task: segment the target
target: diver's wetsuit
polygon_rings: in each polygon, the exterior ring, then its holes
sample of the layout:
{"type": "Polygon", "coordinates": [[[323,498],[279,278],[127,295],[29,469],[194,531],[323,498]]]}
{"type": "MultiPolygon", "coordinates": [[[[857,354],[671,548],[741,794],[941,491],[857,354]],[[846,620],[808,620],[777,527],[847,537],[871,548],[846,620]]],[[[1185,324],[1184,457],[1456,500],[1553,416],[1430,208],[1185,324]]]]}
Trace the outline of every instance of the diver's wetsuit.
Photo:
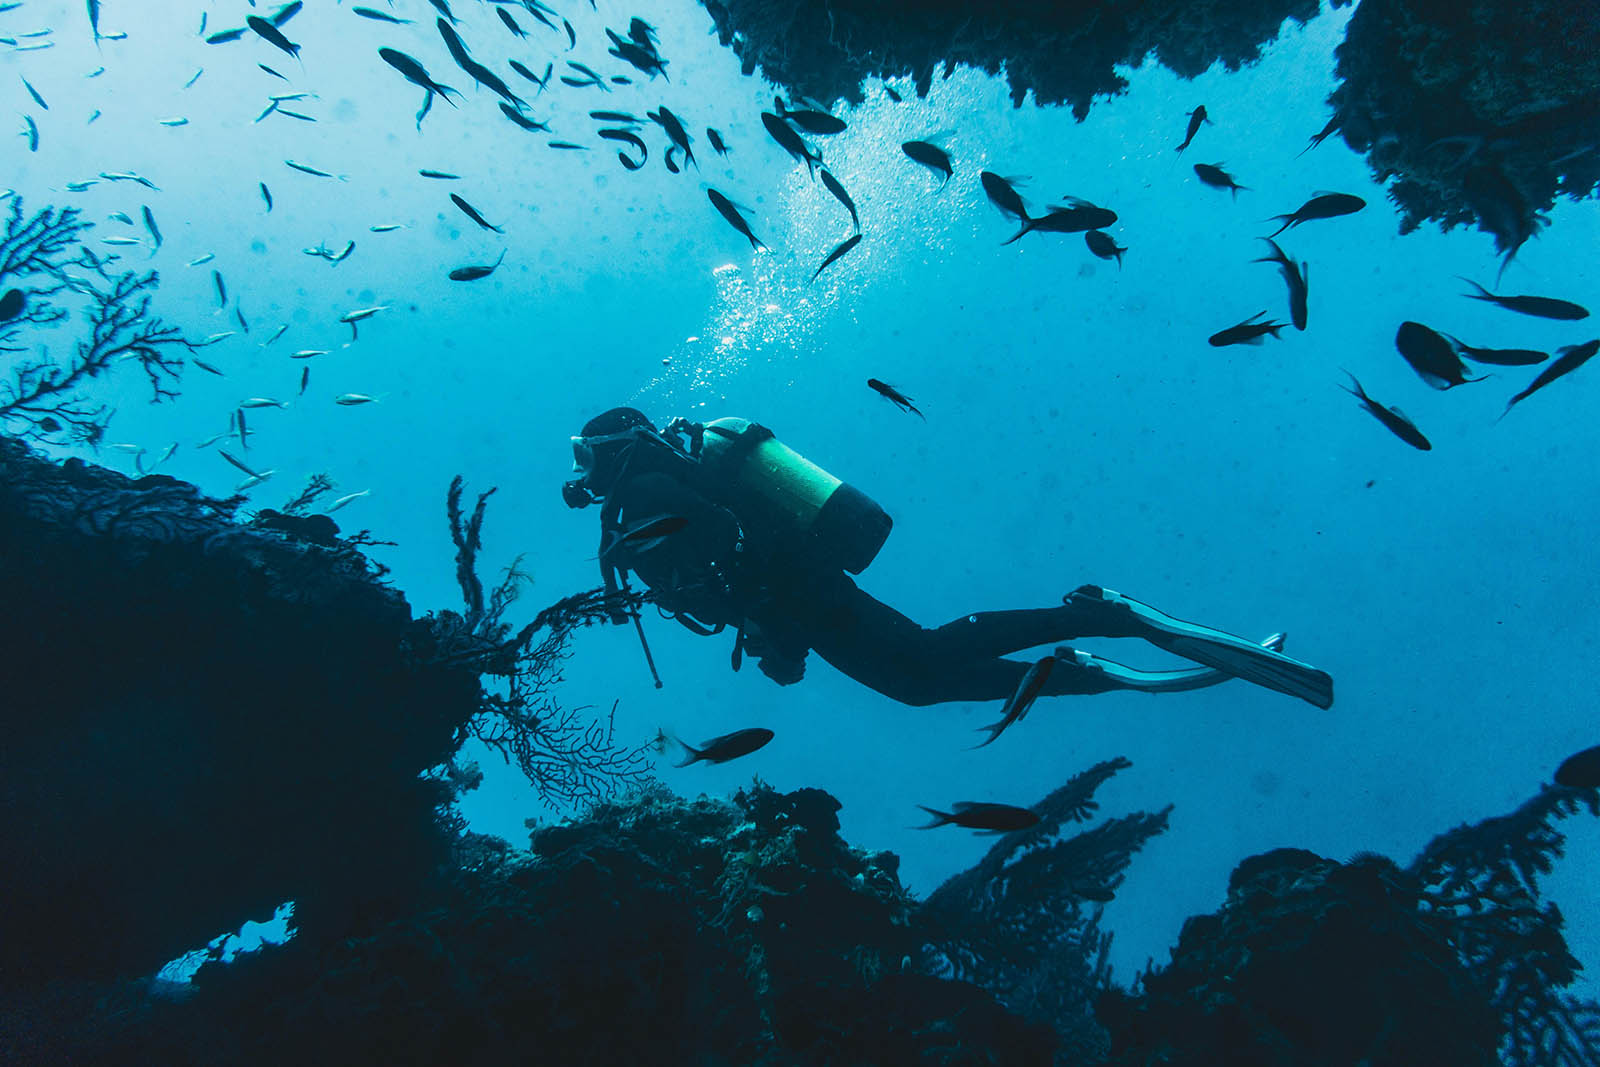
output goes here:
{"type": "MultiPolygon", "coordinates": [[[[935,629],[927,629],[861,590],[836,564],[830,567],[756,518],[740,518],[685,483],[692,470],[667,458],[666,469],[640,455],[607,495],[601,528],[615,531],[652,516],[677,515],[689,520],[682,530],[640,552],[602,537],[602,568],[608,587],[615,588],[617,569],[632,569],[656,593],[659,607],[709,626],[743,628],[749,654],[761,659],[762,671],[785,685],[800,679],[807,650],[814,650],[834,668],[878,692],[909,705],[1004,699],[1014,691],[1031,664],[1002,656],[1083,636],[1129,636],[1093,604],[1070,603],[1057,607],[972,614],[935,629]]],[[[1043,695],[1094,694],[1127,687],[1105,674],[1062,659],[1049,676],[1043,695]]]]}

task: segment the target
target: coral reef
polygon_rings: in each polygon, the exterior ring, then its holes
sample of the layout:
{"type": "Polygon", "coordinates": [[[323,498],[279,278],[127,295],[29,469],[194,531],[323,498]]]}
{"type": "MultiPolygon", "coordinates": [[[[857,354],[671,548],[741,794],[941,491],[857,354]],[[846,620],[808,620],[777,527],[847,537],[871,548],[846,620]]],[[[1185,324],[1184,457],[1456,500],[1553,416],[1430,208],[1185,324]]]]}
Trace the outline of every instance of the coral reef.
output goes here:
{"type": "Polygon", "coordinates": [[[1596,792],[1548,787],[1513,814],[1457,829],[1433,841],[1408,868],[1369,853],[1342,864],[1300,849],[1279,849],[1247,860],[1235,870],[1221,911],[1186,922],[1170,965],[1142,976],[1142,995],[1106,992],[1098,1011],[1112,1036],[1111,1064],[1290,1064],[1312,1066],[1361,1063],[1384,1067],[1433,1063],[1469,1067],[1591,1067],[1600,1061],[1600,1007],[1558,995],[1578,970],[1561,937],[1561,918],[1553,905],[1539,903],[1536,875],[1548,871],[1564,840],[1551,823],[1584,807],[1600,814],[1596,792]]]}
{"type": "MultiPolygon", "coordinates": [[[[497,673],[544,709],[556,710],[540,689],[570,630],[619,607],[597,592],[568,599],[514,635],[498,620],[509,591],[478,615],[413,618],[405,600],[359,550],[365,535],[340,539],[332,518],[266,510],[243,522],[243,498],[211,499],[193,486],[159,474],[134,479],[75,460],[53,465],[17,439],[0,437],[0,672],[5,679],[0,756],[0,862],[13,875],[0,881],[0,991],[65,979],[147,975],[186,951],[292,900],[301,936],[346,936],[414,908],[440,885],[458,825],[442,811],[467,776],[451,762],[464,739],[507,705],[481,685],[480,672],[497,673]]],[[[614,753],[603,745],[563,749],[559,721],[545,749],[569,753],[587,794],[600,793],[615,762],[596,770],[580,760],[614,753]]],[[[507,732],[537,747],[547,724],[529,714],[507,732]]]]}
{"type": "Polygon", "coordinates": [[[727,801],[678,801],[660,790],[599,806],[581,822],[537,829],[528,854],[477,838],[463,839],[462,867],[430,905],[373,927],[362,936],[319,942],[303,938],[200,971],[186,996],[132,986],[73,997],[41,997],[27,1005],[34,1047],[13,1044],[8,1062],[33,1062],[66,1051],[77,1063],[119,1058],[176,1065],[298,1062],[474,1065],[537,1060],[556,1063],[843,1064],[1049,1065],[1054,1041],[1047,1028],[1023,1022],[974,985],[903,971],[916,942],[912,903],[898,885],[893,856],[852,851],[838,836],[837,801],[816,789],[780,794],[758,785],[727,801]]]}
{"type": "Polygon", "coordinates": [[[1303,22],[1319,11],[1317,0],[1252,0],[1246,3],[1119,0],[1111,3],[1040,3],[1035,0],[1006,0],[985,4],[941,0],[935,3],[889,3],[863,0],[701,0],[715,21],[722,44],[734,48],[747,74],[760,67],[765,77],[794,94],[830,105],[840,99],[859,104],[864,79],[912,76],[919,95],[926,95],[942,63],[946,77],[959,64],[1006,77],[1014,104],[1020,106],[1030,92],[1039,104],[1068,105],[1081,121],[1095,97],[1119,94],[1127,83],[1114,69],[1119,65],[1138,65],[1151,55],[1183,77],[1195,77],[1217,62],[1232,70],[1256,59],[1287,18],[1303,22]]]}
{"type": "Polygon", "coordinates": [[[135,360],[147,377],[155,401],[174,398],[183,363],[177,347],[189,345],[179,331],[151,315],[151,295],[160,281],[156,273],[112,272],[118,257],[98,255],[80,242],[93,225],[82,221],[76,209],[46,208],[26,217],[21,197],[13,198],[0,247],[0,301],[8,309],[0,318],[0,356],[39,352],[15,361],[0,382],[0,429],[34,440],[99,445],[113,410],[89,397],[86,389],[124,360],[135,360]],[[75,341],[72,356],[64,361],[50,358],[40,331],[59,326],[70,314],[62,300],[72,298],[84,304],[89,334],[75,341]]]}
{"type": "Polygon", "coordinates": [[[1592,195],[1600,178],[1600,8],[1559,0],[1532,0],[1526,3],[1478,0],[1455,4],[1434,0],[1378,0],[1363,3],[1352,17],[1337,53],[1341,84],[1330,99],[1342,136],[1353,149],[1365,153],[1376,178],[1391,182],[1390,195],[1402,212],[1402,233],[1432,219],[1447,227],[1473,222],[1495,237],[1497,250],[1508,259],[1544,224],[1537,213],[1550,208],[1559,193],[1577,199],[1592,195]]]}

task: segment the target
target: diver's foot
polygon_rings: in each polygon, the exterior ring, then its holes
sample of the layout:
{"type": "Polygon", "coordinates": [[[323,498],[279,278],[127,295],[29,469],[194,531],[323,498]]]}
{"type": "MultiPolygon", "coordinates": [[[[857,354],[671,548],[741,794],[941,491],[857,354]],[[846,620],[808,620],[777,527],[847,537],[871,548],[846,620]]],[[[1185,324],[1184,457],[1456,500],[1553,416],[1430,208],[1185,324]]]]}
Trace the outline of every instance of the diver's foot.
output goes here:
{"type": "Polygon", "coordinates": [[[1304,700],[1325,709],[1333,703],[1332,678],[1319,669],[1229,633],[1169,616],[1153,607],[1103,587],[1086,585],[1068,595],[1067,602],[1085,610],[1100,611],[1095,602],[1105,605],[1106,619],[1114,619],[1121,611],[1124,629],[1108,636],[1138,636],[1177,655],[1260,685],[1304,700]]]}
{"type": "Polygon", "coordinates": [[[1073,627],[1079,636],[1118,637],[1142,637],[1147,635],[1148,627],[1144,626],[1135,613],[1112,595],[1108,599],[1106,590],[1097,585],[1085,584],[1062,597],[1063,604],[1073,609],[1073,627]]]}

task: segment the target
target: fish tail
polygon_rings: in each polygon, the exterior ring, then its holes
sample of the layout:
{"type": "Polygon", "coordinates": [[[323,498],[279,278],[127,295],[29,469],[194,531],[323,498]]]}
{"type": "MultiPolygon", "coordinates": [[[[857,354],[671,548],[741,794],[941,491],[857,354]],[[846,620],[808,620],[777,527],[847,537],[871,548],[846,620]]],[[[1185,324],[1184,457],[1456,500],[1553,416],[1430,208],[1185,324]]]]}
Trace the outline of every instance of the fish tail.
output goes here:
{"type": "Polygon", "coordinates": [[[934,821],[922,826],[912,827],[918,829],[930,829],[949,824],[954,820],[954,815],[936,810],[919,804],[919,808],[934,817],[934,821]]]}
{"type": "Polygon", "coordinates": [[[1484,300],[1488,300],[1492,299],[1491,295],[1487,289],[1474,281],[1464,276],[1456,276],[1461,280],[1474,287],[1478,290],[1478,294],[1463,294],[1470,298],[1484,300]]]}
{"type": "Polygon", "coordinates": [[[1002,245],[1007,245],[1016,241],[1021,237],[1035,228],[1033,219],[1028,219],[1023,222],[1021,227],[1016,234],[1002,243],[1002,245]]]}
{"type": "Polygon", "coordinates": [[[1292,225],[1295,217],[1291,214],[1274,216],[1270,221],[1281,220],[1285,220],[1278,230],[1277,230],[1266,239],[1274,238],[1292,225]]]}
{"type": "Polygon", "coordinates": [[[704,758],[704,753],[696,749],[677,738],[667,734],[670,740],[674,741],[685,750],[688,757],[673,766],[684,767],[692,764],[704,758]]]}

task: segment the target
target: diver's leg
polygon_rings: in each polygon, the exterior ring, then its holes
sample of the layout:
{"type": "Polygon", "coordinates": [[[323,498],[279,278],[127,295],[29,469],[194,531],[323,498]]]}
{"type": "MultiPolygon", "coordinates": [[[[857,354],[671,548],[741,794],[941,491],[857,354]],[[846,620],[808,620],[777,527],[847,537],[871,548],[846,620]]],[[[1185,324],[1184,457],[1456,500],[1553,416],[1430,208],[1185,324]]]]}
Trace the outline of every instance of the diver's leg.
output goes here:
{"type": "Polygon", "coordinates": [[[1332,677],[1319,669],[1229,633],[1173,617],[1132,598],[1098,586],[1085,585],[1066,597],[1067,605],[1077,604],[1088,613],[1109,619],[1120,619],[1130,632],[1170,652],[1256,684],[1300,698],[1326,709],[1333,703],[1332,677]]]}
{"type": "Polygon", "coordinates": [[[954,656],[995,657],[1084,637],[1128,637],[1141,635],[1141,627],[1123,613],[1105,611],[1091,600],[1068,601],[1059,607],[982,612],[970,614],[931,631],[932,639],[946,646],[954,656]]]}
{"type": "MultiPolygon", "coordinates": [[[[842,578],[813,585],[804,606],[790,603],[785,622],[803,627],[804,641],[837,670],[882,694],[909,705],[924,706],[945,702],[1003,700],[1014,692],[1031,664],[1001,658],[979,641],[1004,642],[1007,649],[1026,648],[1061,640],[1050,627],[1067,626],[1074,613],[1049,610],[991,613],[930,631],[842,578]]],[[[1067,657],[1058,661],[1043,692],[1047,695],[1089,695],[1117,690],[1176,691],[1217,684],[1233,677],[1225,672],[1201,668],[1178,671],[1142,672],[1064,648],[1067,657]]]]}

